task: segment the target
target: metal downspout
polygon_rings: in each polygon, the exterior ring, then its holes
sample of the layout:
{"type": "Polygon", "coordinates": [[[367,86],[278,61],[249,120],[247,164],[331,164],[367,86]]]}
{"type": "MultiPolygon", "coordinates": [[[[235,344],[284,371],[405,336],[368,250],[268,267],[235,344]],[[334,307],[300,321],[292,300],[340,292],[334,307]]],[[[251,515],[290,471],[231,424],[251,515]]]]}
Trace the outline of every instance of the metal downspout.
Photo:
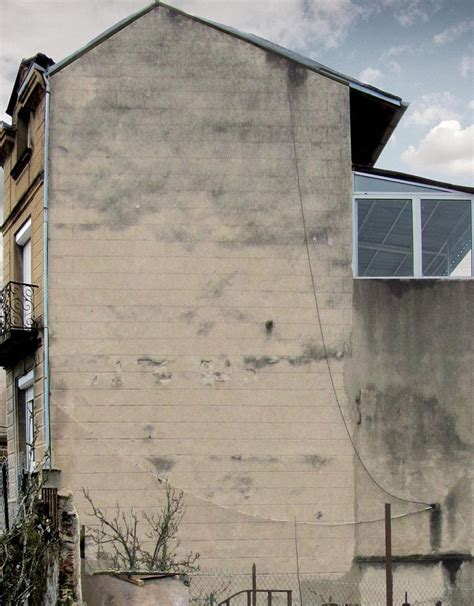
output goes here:
{"type": "Polygon", "coordinates": [[[51,469],[51,459],[52,455],[51,448],[50,401],[50,380],[49,357],[49,323],[48,296],[49,292],[48,283],[48,266],[49,204],[49,131],[50,109],[50,86],[48,74],[43,73],[46,89],[44,131],[45,129],[44,154],[43,207],[43,394],[44,434],[47,451],[45,461],[45,468],[51,469]]]}

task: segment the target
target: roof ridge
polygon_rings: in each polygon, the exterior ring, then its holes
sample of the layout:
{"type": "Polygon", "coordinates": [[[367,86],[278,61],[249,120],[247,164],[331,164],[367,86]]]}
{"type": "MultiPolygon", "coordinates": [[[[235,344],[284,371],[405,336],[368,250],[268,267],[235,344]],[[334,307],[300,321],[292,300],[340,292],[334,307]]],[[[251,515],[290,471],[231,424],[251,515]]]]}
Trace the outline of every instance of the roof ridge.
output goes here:
{"type": "Polygon", "coordinates": [[[355,89],[383,100],[394,105],[402,107],[406,105],[399,96],[393,94],[362,82],[354,78],[332,69],[312,59],[292,50],[254,34],[243,32],[233,27],[218,23],[208,19],[191,14],[159,0],[155,0],[149,4],[113,25],[84,45],[48,69],[48,73],[52,75],[58,72],[103,42],[155,8],[162,7],[184,16],[188,18],[233,36],[269,52],[272,52],[311,70],[329,78],[345,84],[355,89]]]}

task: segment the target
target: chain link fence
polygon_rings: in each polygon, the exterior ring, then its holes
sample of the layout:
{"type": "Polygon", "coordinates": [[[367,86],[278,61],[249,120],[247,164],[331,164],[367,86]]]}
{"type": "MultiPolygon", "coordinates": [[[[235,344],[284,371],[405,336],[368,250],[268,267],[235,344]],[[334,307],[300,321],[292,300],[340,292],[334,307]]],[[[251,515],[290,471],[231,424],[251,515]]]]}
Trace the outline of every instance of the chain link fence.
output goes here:
{"type": "MultiPolygon", "coordinates": [[[[341,579],[329,579],[307,574],[298,575],[294,573],[259,574],[257,578],[257,606],[289,606],[288,592],[291,592],[291,606],[386,606],[386,590],[383,576],[364,578],[364,575],[352,579],[346,575],[341,579]]],[[[190,589],[192,606],[217,606],[225,601],[225,606],[251,606],[251,598],[252,574],[231,574],[221,573],[211,574],[199,573],[191,575],[190,589]]],[[[409,582],[394,575],[394,606],[402,606],[406,604],[413,606],[472,606],[474,602],[473,587],[464,586],[453,588],[439,588],[419,577],[409,582]]]]}

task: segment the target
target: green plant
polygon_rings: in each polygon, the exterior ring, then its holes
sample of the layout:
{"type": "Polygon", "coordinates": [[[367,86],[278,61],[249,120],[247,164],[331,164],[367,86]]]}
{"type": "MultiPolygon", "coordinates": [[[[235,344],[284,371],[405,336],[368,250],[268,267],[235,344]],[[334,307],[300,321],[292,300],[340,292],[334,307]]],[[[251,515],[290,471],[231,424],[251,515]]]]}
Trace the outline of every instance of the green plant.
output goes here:
{"type": "Polygon", "coordinates": [[[60,596],[58,602],[58,606],[72,606],[74,603],[74,595],[72,590],[68,588],[64,589],[61,589],[60,596]]]}
{"type": "Polygon", "coordinates": [[[40,497],[42,488],[46,480],[45,474],[37,474],[26,476],[24,489],[18,503],[16,514],[11,528],[0,535],[0,604],[15,606],[26,603],[30,606],[39,606],[43,604],[50,564],[58,549],[59,539],[57,531],[53,529],[50,521],[43,509],[40,497]]]}
{"type": "Polygon", "coordinates": [[[126,515],[118,504],[113,518],[108,518],[100,508],[96,507],[88,491],[83,489],[84,495],[92,509],[92,515],[98,522],[98,526],[90,529],[90,535],[93,542],[97,547],[98,556],[111,561],[113,570],[119,571],[136,572],[144,571],[177,572],[185,573],[200,569],[197,563],[200,554],[190,552],[187,556],[183,557],[178,556],[179,541],[177,537],[179,526],[185,514],[185,508],[183,502],[183,492],[174,490],[166,481],[165,488],[165,502],[162,509],[158,515],[151,515],[143,514],[143,519],[146,523],[148,529],[142,534],[152,542],[153,548],[150,552],[143,548],[139,531],[140,519],[133,509],[126,515]]]}

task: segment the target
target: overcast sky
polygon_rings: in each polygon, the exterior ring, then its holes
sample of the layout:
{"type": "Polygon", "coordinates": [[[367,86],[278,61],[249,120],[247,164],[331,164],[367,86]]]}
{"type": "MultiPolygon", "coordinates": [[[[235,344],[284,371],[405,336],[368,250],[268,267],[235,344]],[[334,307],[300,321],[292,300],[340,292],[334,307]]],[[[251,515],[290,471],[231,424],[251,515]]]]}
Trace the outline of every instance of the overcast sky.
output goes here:
{"type": "MultiPolygon", "coordinates": [[[[189,12],[257,34],[315,59],[333,68],[398,95],[410,103],[410,107],[378,162],[379,167],[415,173],[441,180],[465,184],[473,184],[474,126],[474,0],[175,0],[170,3],[189,12]]],[[[0,104],[5,110],[20,59],[42,51],[57,61],[69,54],[115,22],[147,4],[147,0],[0,0],[0,104]]]]}

